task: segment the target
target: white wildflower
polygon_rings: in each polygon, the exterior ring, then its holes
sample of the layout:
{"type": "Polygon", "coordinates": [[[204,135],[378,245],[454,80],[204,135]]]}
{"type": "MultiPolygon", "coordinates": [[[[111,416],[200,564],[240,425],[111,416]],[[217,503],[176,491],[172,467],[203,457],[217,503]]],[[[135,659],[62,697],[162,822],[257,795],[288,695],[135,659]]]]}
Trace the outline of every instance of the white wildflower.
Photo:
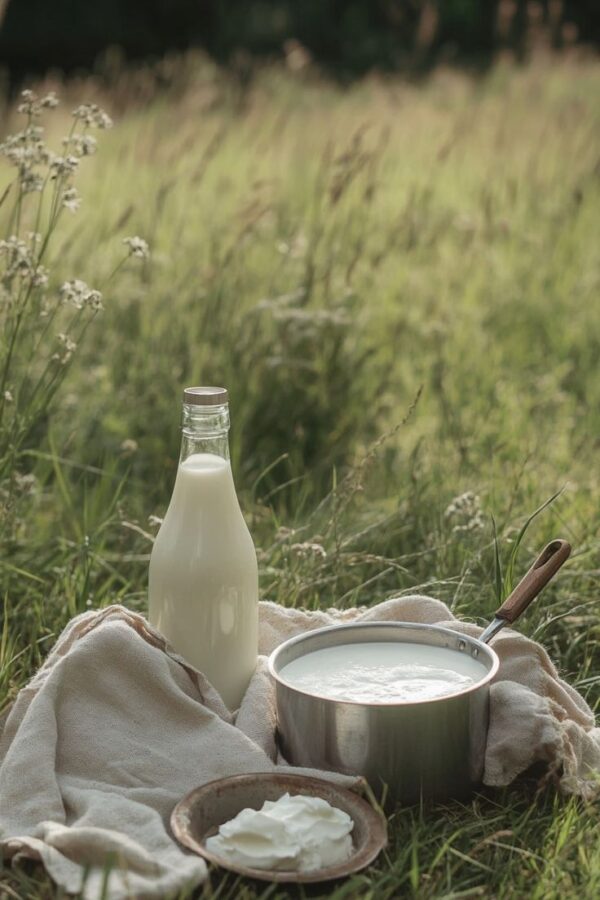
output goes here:
{"type": "Polygon", "coordinates": [[[93,155],[97,149],[97,140],[92,135],[82,134],[75,134],[68,137],[64,138],[62,142],[65,147],[69,147],[76,156],[81,157],[93,155]]]}
{"type": "Polygon", "coordinates": [[[13,395],[11,391],[7,389],[7,390],[4,391],[4,398],[5,402],[9,403],[13,403],[14,399],[13,395]]]}
{"type": "Polygon", "coordinates": [[[6,158],[11,164],[21,169],[27,169],[34,165],[45,162],[45,156],[42,151],[44,147],[43,142],[30,139],[25,132],[20,132],[16,134],[8,136],[0,145],[0,154],[6,158]]]}
{"type": "Polygon", "coordinates": [[[74,213],[78,210],[81,204],[81,199],[77,191],[74,187],[70,187],[63,192],[62,197],[62,206],[74,213]]]}
{"type": "Polygon", "coordinates": [[[21,102],[16,109],[18,113],[30,115],[34,115],[38,105],[37,95],[32,90],[26,89],[21,92],[21,102]]]}
{"type": "Polygon", "coordinates": [[[128,237],[123,240],[124,244],[129,247],[130,256],[131,255],[141,259],[148,259],[150,255],[149,245],[146,241],[138,236],[134,236],[132,237],[128,237]]]}
{"type": "Polygon", "coordinates": [[[107,129],[112,127],[113,123],[111,119],[100,107],[92,103],[90,104],[80,104],[72,113],[73,117],[81,121],[88,127],[96,127],[102,129],[107,129]]]}
{"type": "Polygon", "coordinates": [[[452,530],[456,533],[478,531],[484,528],[486,523],[479,496],[471,491],[468,491],[454,498],[445,510],[444,517],[449,520],[455,523],[452,530]]]}
{"type": "Polygon", "coordinates": [[[21,134],[24,141],[28,141],[35,144],[43,140],[44,132],[44,128],[39,125],[29,124],[21,134]]]}
{"type": "Polygon", "coordinates": [[[93,123],[92,104],[81,104],[73,110],[72,113],[73,118],[83,121],[87,125],[91,126],[93,123]]]}
{"type": "Polygon", "coordinates": [[[68,363],[77,347],[77,344],[65,333],[61,332],[57,334],[58,341],[62,344],[63,348],[62,354],[60,353],[54,354],[52,358],[64,365],[68,363]]]}
{"type": "Polygon", "coordinates": [[[81,309],[87,306],[96,311],[102,309],[102,296],[100,292],[89,288],[87,284],[81,280],[77,279],[73,279],[64,283],[60,289],[61,299],[63,303],[72,305],[77,309],[81,309]]]}
{"type": "Polygon", "coordinates": [[[31,250],[25,241],[14,235],[5,240],[0,240],[0,255],[6,258],[4,278],[9,280],[17,276],[23,277],[32,272],[34,268],[31,250]]]}
{"type": "Polygon", "coordinates": [[[97,119],[96,123],[98,128],[104,130],[109,129],[113,127],[113,121],[107,113],[101,110],[99,110],[97,115],[97,119]]]}
{"type": "Polygon", "coordinates": [[[41,192],[43,190],[44,182],[42,177],[36,172],[29,168],[21,173],[21,189],[23,193],[41,192]]]}
{"type": "Polygon", "coordinates": [[[57,107],[59,102],[55,92],[50,92],[42,98],[38,98],[36,94],[30,90],[25,90],[21,92],[21,103],[17,106],[17,111],[22,114],[28,115],[30,118],[39,117],[44,109],[51,109],[57,107]]]}
{"type": "Polygon", "coordinates": [[[43,140],[44,129],[40,126],[29,123],[24,129],[13,134],[7,135],[0,146],[5,150],[12,147],[22,147],[31,144],[35,144],[43,140]]]}
{"type": "Polygon", "coordinates": [[[69,335],[63,332],[59,332],[57,336],[58,340],[67,349],[72,352],[76,349],[77,345],[69,336],[69,335]]]}
{"type": "Polygon", "coordinates": [[[58,106],[60,102],[55,92],[51,91],[44,97],[39,101],[40,108],[46,108],[50,109],[58,106]]]}
{"type": "Polygon", "coordinates": [[[27,256],[29,252],[26,243],[15,235],[13,235],[6,239],[0,240],[0,254],[4,254],[8,256],[18,255],[21,256],[27,256]]]}
{"type": "Polygon", "coordinates": [[[13,482],[20,493],[25,494],[30,494],[35,491],[37,484],[37,477],[32,473],[23,474],[15,471],[12,475],[13,482]]]}
{"type": "Polygon", "coordinates": [[[302,558],[306,558],[310,556],[316,556],[324,559],[327,555],[326,549],[321,544],[313,542],[303,542],[291,544],[290,550],[302,558]]]}
{"type": "Polygon", "coordinates": [[[67,177],[71,175],[76,171],[79,164],[79,159],[73,155],[68,155],[64,157],[54,156],[49,163],[52,174],[51,176],[54,180],[58,177],[67,177]]]}
{"type": "Polygon", "coordinates": [[[48,270],[44,266],[38,265],[35,269],[32,275],[32,283],[34,287],[46,287],[48,283],[48,270]]]}

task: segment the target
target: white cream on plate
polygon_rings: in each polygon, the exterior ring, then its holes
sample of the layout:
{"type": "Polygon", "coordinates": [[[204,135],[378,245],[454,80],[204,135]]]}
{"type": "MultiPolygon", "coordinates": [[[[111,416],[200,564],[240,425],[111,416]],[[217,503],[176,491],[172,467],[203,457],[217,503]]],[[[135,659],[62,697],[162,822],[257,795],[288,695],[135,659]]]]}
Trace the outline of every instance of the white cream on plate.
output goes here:
{"type": "Polygon", "coordinates": [[[348,814],[318,797],[286,794],[275,801],[266,801],[260,810],[246,808],[231,820],[220,826],[218,834],[208,838],[205,845],[208,850],[233,864],[260,869],[308,872],[338,864],[348,859],[352,852],[352,839],[350,835],[354,822],[348,814]]]}
{"type": "Polygon", "coordinates": [[[310,652],[285,665],[279,672],[280,677],[291,686],[307,692],[333,699],[369,703],[402,702],[416,702],[433,699],[458,692],[482,680],[487,672],[486,667],[466,653],[462,653],[448,648],[405,642],[386,642],[382,641],[338,645],[310,652]]]}

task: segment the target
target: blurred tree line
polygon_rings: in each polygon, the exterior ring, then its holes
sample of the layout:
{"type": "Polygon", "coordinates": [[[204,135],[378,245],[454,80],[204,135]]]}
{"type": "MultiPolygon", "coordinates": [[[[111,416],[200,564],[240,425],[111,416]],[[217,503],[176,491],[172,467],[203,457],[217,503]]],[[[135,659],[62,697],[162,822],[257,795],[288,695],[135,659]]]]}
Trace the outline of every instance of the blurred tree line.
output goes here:
{"type": "Polygon", "coordinates": [[[600,38],[600,0],[373,0],[102,0],[96,3],[79,0],[0,0],[0,64],[9,71],[13,80],[54,67],[67,71],[92,67],[98,55],[110,47],[119,46],[129,60],[163,56],[164,52],[200,46],[220,62],[230,62],[243,56],[272,57],[284,54],[293,65],[310,58],[342,75],[357,75],[371,69],[425,68],[444,58],[486,63],[497,51],[508,47],[521,60],[537,40],[558,48],[578,42],[597,45],[600,38]]]}

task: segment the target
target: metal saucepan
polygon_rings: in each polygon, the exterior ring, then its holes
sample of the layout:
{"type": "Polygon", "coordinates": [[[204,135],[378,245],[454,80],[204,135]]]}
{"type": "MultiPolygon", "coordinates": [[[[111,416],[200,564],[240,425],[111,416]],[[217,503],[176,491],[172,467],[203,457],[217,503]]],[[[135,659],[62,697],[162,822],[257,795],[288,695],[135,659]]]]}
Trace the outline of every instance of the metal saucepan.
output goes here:
{"type": "Polygon", "coordinates": [[[421,797],[447,798],[465,796],[481,784],[489,717],[489,684],[498,671],[499,661],[497,654],[487,643],[503,626],[516,620],[569,557],[571,547],[565,540],[555,540],[546,546],[525,576],[495,614],[494,619],[478,640],[441,626],[409,623],[361,623],[327,627],[289,639],[270,655],[269,669],[275,681],[279,735],[284,755],[290,763],[365,776],[377,795],[386,797],[386,803],[413,802],[421,797]],[[291,661],[313,651],[334,646],[376,641],[409,643],[449,648],[477,659],[486,671],[481,680],[453,694],[417,702],[369,703],[337,700],[301,690],[284,681],[279,672],[291,661]]]}

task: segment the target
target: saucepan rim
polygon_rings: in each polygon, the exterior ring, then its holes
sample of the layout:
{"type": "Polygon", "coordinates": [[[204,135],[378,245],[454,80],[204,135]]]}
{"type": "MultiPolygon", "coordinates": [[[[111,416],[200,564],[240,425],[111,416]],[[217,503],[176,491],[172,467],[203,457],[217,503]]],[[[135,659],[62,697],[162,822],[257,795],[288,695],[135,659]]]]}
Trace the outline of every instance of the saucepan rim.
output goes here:
{"type": "MultiPolygon", "coordinates": [[[[286,640],[271,653],[268,659],[268,670],[276,683],[297,694],[335,705],[341,704],[366,708],[386,708],[416,706],[439,703],[472,693],[489,683],[497,673],[499,668],[499,658],[493,648],[478,639],[447,627],[434,624],[395,621],[393,622],[358,622],[327,626],[300,634],[286,640]],[[410,700],[373,701],[369,702],[335,698],[298,688],[285,680],[277,669],[278,659],[290,647],[300,643],[307,642],[312,638],[327,633],[337,633],[362,630],[382,629],[391,631],[401,628],[417,632],[433,632],[440,633],[462,640],[487,654],[491,660],[491,666],[482,679],[460,690],[438,697],[410,700]]],[[[415,641],[404,640],[400,643],[423,643],[415,641]]],[[[460,649],[449,648],[460,654],[460,649]]]]}

